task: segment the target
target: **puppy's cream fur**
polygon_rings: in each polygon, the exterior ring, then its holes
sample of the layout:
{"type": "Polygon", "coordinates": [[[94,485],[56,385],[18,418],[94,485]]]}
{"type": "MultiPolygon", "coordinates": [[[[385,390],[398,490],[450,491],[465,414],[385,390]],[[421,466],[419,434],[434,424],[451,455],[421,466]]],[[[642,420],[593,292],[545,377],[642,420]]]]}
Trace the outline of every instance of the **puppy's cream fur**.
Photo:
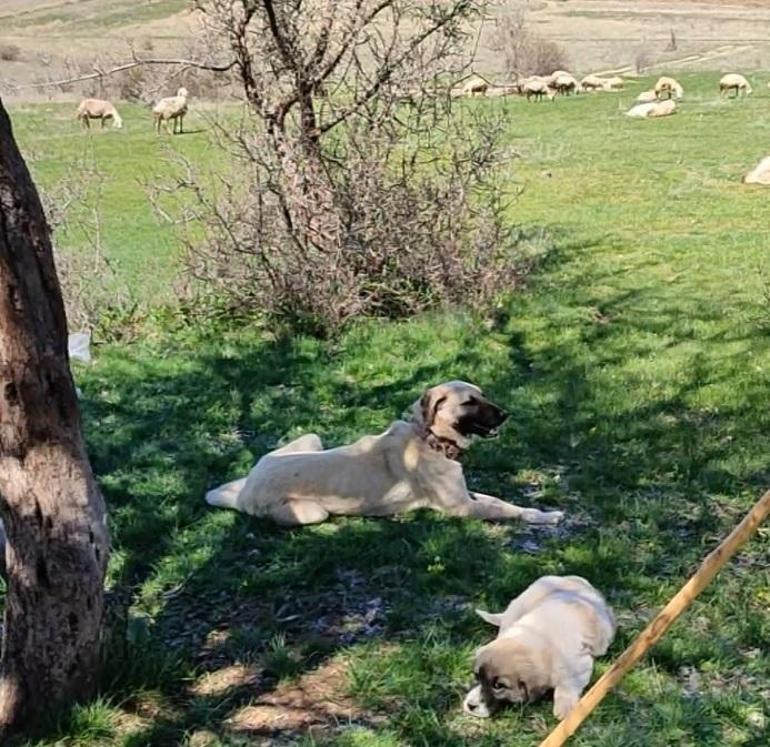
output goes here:
{"type": "Polygon", "coordinates": [[[233,508],[253,515],[269,517],[282,525],[301,525],[323,522],[330,514],[384,516],[426,507],[455,516],[470,516],[490,520],[522,519],[534,523],[556,523],[562,518],[561,512],[543,512],[533,508],[522,508],[494,497],[468,491],[461,466],[455,459],[470,443],[472,437],[492,435],[505,419],[507,414],[484,397],[479,387],[465,382],[453,381],[429,389],[413,406],[411,421],[396,421],[382,434],[364,437],[351,445],[325,450],[316,434],[306,435],[260,458],[247,477],[224,485],[207,493],[206,500],[210,505],[233,508]]]}
{"type": "Polygon", "coordinates": [[[494,614],[476,610],[483,619],[499,628],[498,638],[477,650],[473,669],[479,683],[466,695],[463,710],[476,716],[487,717],[505,703],[533,702],[552,689],[554,694],[554,715],[561,720],[566,716],[579,699],[591,676],[594,656],[603,655],[614,638],[615,626],[613,613],[600,593],[586,580],[577,576],[545,576],[536,581],[510,603],[504,613],[494,614]]]}

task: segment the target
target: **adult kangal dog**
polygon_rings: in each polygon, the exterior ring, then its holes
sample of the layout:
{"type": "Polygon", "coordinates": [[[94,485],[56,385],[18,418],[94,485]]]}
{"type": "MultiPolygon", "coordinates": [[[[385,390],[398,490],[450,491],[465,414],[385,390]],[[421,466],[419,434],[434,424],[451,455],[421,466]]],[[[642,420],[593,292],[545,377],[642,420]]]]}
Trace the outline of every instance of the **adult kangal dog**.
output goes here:
{"type": "Polygon", "coordinates": [[[206,500],[210,505],[232,508],[251,514],[271,518],[278,523],[289,526],[323,522],[330,514],[347,515],[386,516],[426,507],[455,516],[470,516],[488,520],[520,519],[533,523],[556,523],[563,517],[560,511],[543,512],[533,508],[522,508],[494,497],[468,491],[458,458],[474,436],[486,437],[494,435],[508,415],[486,399],[478,387],[464,382],[453,381],[429,389],[413,406],[411,421],[395,421],[383,434],[364,437],[350,445],[324,450],[320,438],[314,434],[305,435],[260,458],[247,477],[224,485],[207,493],[206,500]]]}
{"type": "Polygon", "coordinates": [[[554,704],[553,713],[559,719],[563,719],[578,701],[591,676],[594,657],[605,653],[613,639],[615,631],[614,616],[601,594],[586,580],[578,576],[546,576],[540,578],[512,601],[504,613],[494,614],[476,610],[482,618],[499,629],[497,638],[476,651],[474,669],[478,683],[467,695],[464,702],[465,711],[479,717],[488,717],[499,707],[508,703],[526,703],[535,701],[553,689],[554,704]]]}

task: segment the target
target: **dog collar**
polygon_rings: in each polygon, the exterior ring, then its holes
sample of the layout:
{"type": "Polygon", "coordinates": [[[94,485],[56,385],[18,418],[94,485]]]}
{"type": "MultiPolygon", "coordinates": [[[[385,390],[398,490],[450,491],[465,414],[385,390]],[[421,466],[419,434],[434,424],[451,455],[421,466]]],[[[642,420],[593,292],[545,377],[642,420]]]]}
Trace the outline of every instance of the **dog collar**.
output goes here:
{"type": "Polygon", "coordinates": [[[447,458],[456,462],[462,453],[462,448],[456,442],[444,437],[440,437],[429,428],[423,440],[433,450],[441,453],[447,458]]]}

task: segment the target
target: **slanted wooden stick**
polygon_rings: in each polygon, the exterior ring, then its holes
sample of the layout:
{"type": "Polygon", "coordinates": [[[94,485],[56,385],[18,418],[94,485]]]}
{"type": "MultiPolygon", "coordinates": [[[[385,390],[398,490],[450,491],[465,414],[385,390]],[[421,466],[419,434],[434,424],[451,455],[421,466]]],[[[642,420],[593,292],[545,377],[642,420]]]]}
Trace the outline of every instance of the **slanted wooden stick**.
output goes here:
{"type": "Polygon", "coordinates": [[[770,489],[757,502],[736,528],[705,559],[689,580],[626,649],[616,661],[581,699],[562,722],[541,742],[540,747],[561,747],[591,713],[606,695],[644,655],[648,650],[658,642],[676,620],[708,585],[717,573],[753,534],[770,513],[770,489]]]}

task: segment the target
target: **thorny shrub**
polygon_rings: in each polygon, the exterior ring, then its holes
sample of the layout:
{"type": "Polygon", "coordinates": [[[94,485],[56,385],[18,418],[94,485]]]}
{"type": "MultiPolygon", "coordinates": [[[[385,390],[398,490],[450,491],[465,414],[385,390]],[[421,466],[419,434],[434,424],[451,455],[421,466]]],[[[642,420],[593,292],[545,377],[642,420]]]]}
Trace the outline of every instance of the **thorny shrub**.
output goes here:
{"type": "MultiPolygon", "coordinates": [[[[200,303],[215,298],[215,307],[236,315],[259,314],[298,330],[322,336],[333,334],[353,318],[364,316],[402,318],[426,309],[454,305],[477,308],[489,307],[518,285],[531,263],[531,255],[521,251],[515,231],[506,219],[507,196],[500,185],[500,170],[510,159],[500,145],[502,123],[469,106],[418,132],[367,118],[353,119],[327,146],[324,156],[335,215],[317,215],[307,220],[318,233],[337,236],[335,242],[303,240],[285,226],[283,186],[259,134],[249,127],[235,132],[222,131],[222,145],[237,153],[226,176],[219,167],[217,177],[200,173],[188,162],[175,155],[177,177],[173,185],[149,190],[160,214],[177,223],[180,238],[185,247],[185,270],[200,303]]],[[[410,117],[410,105],[405,105],[402,122],[410,117]]]]}

